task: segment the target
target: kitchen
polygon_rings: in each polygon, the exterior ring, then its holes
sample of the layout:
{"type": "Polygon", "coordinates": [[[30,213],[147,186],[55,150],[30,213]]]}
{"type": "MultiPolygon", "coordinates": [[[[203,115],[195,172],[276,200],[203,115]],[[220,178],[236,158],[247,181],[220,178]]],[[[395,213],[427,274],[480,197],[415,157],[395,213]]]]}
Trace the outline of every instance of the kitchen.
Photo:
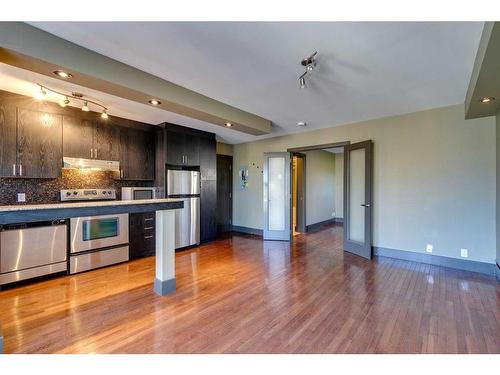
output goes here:
{"type": "Polygon", "coordinates": [[[0,211],[2,215],[0,222],[0,288],[8,288],[50,276],[64,276],[154,255],[158,245],[158,222],[155,213],[158,209],[175,207],[175,247],[177,251],[214,240],[216,235],[216,145],[215,134],[170,124],[151,125],[79,108],[0,91],[0,211]]]}

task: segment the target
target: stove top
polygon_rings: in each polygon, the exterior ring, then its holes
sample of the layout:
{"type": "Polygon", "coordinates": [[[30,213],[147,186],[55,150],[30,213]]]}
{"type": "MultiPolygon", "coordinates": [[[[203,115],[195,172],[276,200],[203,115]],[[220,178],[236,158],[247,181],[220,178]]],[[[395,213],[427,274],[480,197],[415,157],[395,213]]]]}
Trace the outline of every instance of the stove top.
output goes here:
{"type": "Polygon", "coordinates": [[[60,200],[64,202],[65,201],[78,201],[101,200],[116,200],[116,189],[70,189],[68,190],[60,190],[60,200]]]}

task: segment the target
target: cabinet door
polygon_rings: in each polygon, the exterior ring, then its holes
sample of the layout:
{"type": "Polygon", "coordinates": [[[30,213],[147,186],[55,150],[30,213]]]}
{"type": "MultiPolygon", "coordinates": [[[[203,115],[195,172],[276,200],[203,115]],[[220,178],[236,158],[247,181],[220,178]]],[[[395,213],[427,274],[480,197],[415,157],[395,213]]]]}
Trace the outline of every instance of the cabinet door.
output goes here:
{"type": "Polygon", "coordinates": [[[18,134],[17,138],[18,150],[17,154],[18,158],[18,173],[21,177],[42,178],[56,178],[61,175],[62,161],[62,116],[36,111],[26,109],[18,108],[18,134]]]}
{"type": "Polygon", "coordinates": [[[94,149],[96,150],[96,154],[94,154],[94,158],[102,160],[109,160],[116,161],[120,160],[120,127],[117,126],[110,121],[102,120],[96,120],[94,123],[94,149]]]}
{"type": "Polygon", "coordinates": [[[200,138],[195,136],[186,134],[184,137],[184,151],[185,149],[184,156],[185,154],[184,163],[185,165],[194,166],[200,166],[200,155],[199,151],[200,143],[200,138]]]}
{"type": "Polygon", "coordinates": [[[186,143],[185,139],[186,135],[182,133],[173,132],[168,130],[166,133],[167,137],[166,146],[166,163],[173,165],[183,165],[185,157],[185,143],[186,143]]]}
{"type": "Polygon", "coordinates": [[[154,180],[154,152],[155,148],[154,143],[154,134],[149,132],[128,128],[122,128],[120,136],[121,150],[121,155],[120,160],[122,172],[122,179],[129,180],[154,180]]]}
{"type": "Polygon", "coordinates": [[[214,240],[216,236],[216,225],[217,227],[216,218],[217,202],[216,181],[207,181],[202,181],[200,199],[200,238],[201,242],[205,242],[214,240]]]}
{"type": "Polygon", "coordinates": [[[68,116],[63,116],[63,156],[68,157],[89,159],[93,157],[93,138],[94,126],[92,121],[68,116]]]}
{"type": "Polygon", "coordinates": [[[204,138],[200,138],[199,145],[199,156],[201,176],[201,180],[216,180],[216,143],[215,139],[204,138]]]}
{"type": "Polygon", "coordinates": [[[15,170],[16,158],[16,107],[13,105],[8,105],[0,102],[0,176],[6,177],[15,176],[16,172],[15,170]]]}

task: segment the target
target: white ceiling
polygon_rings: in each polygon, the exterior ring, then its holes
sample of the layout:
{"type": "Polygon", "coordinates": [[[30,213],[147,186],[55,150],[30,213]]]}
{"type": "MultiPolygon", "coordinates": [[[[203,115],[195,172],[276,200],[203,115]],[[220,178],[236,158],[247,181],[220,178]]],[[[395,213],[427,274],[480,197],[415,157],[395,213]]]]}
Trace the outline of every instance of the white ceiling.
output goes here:
{"type": "MultiPolygon", "coordinates": [[[[461,22],[436,22],[401,23],[379,22],[272,23],[135,22],[76,22],[34,22],[35,26],[80,45],[226,103],[269,119],[273,122],[273,134],[257,137],[216,127],[218,135],[230,143],[236,143],[274,136],[406,113],[463,102],[482,30],[483,23],[461,22]],[[318,66],[308,82],[309,88],[304,90],[298,89],[298,76],[304,71],[299,60],[317,50],[318,66]],[[295,126],[298,121],[306,121],[308,125],[306,129],[295,126]]],[[[201,127],[211,131],[214,127],[185,117],[181,125],[201,127]]],[[[165,119],[157,122],[168,121],[169,114],[163,112],[165,119]]]]}

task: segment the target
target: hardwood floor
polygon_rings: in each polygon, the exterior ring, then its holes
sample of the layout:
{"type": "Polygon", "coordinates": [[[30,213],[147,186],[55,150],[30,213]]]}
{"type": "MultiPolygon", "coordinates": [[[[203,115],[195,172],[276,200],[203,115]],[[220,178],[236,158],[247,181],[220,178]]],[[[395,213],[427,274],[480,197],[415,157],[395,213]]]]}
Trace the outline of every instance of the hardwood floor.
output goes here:
{"type": "Polygon", "coordinates": [[[342,228],[330,226],[309,234],[295,236],[293,243],[265,242],[254,236],[230,235],[211,244],[177,254],[177,291],[166,298],[153,293],[154,258],[147,258],[116,266],[72,276],[63,277],[0,292],[0,320],[3,324],[6,353],[37,353],[500,353],[500,286],[493,277],[411,262],[380,258],[370,261],[341,252],[342,228]]]}

